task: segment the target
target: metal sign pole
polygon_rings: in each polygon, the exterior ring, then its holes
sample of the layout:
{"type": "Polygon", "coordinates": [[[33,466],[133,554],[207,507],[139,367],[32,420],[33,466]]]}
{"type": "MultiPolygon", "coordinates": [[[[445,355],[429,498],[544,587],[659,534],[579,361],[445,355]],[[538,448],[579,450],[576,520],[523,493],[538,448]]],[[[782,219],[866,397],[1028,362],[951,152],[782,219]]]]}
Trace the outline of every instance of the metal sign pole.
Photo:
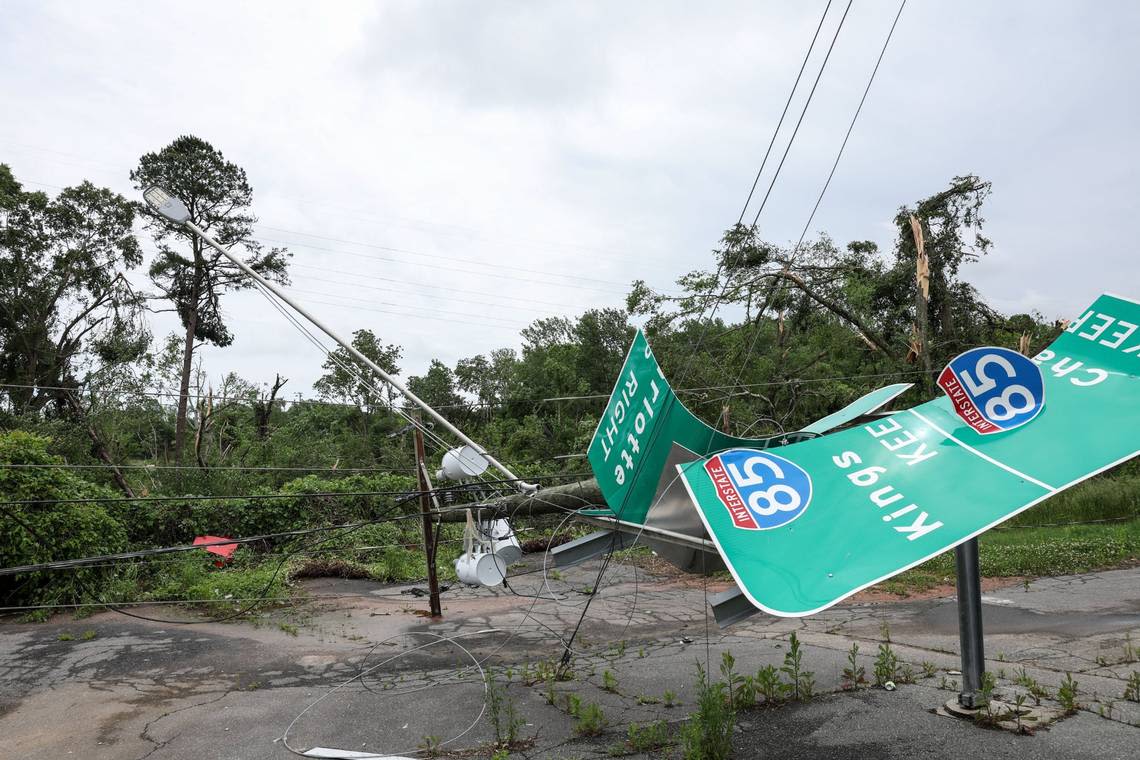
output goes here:
{"type": "Polygon", "coordinates": [[[981,694],[982,676],[985,666],[982,620],[979,557],[977,538],[973,538],[955,547],[955,559],[957,578],[957,598],[961,655],[962,689],[958,698],[959,705],[966,708],[978,708],[984,706],[985,700],[981,694]]]}

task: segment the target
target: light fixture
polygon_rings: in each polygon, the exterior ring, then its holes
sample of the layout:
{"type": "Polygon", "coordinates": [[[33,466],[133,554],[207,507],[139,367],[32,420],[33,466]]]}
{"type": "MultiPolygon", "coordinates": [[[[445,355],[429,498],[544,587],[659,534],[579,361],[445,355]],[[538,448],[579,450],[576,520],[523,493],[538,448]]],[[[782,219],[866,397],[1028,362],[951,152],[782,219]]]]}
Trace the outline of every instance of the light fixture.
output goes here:
{"type": "Polygon", "coordinates": [[[185,204],[179,199],[173,196],[159,186],[152,186],[145,191],[143,195],[148,205],[159,214],[168,220],[180,226],[189,220],[189,211],[185,204]]]}

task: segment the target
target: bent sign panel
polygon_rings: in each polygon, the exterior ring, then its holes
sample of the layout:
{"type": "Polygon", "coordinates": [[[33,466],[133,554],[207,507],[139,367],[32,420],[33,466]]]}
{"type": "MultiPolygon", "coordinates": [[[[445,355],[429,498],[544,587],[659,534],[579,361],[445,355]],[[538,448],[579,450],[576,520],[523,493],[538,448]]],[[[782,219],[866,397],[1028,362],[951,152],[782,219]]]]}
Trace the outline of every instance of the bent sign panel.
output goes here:
{"type": "MultiPolygon", "coordinates": [[[[858,591],[927,560],[1075,484],[1140,454],[1140,303],[1106,294],[1069,325],[1061,336],[1033,359],[1043,374],[1044,386],[1030,401],[1013,394],[1005,398],[1031,420],[1008,429],[978,430],[949,396],[841,432],[768,451],[739,447],[677,467],[700,516],[741,589],[755,606],[777,616],[801,616],[815,613],[858,591]]],[[[978,375],[977,364],[987,355],[984,351],[966,368],[976,386],[1000,374],[993,359],[978,375]]],[[[1009,411],[999,406],[993,408],[998,422],[1009,411]]],[[[1018,369],[1009,380],[1023,380],[1027,374],[1018,369]]]]}
{"type": "Polygon", "coordinates": [[[643,333],[638,329],[607,406],[594,433],[587,454],[600,489],[612,512],[625,521],[641,523],[652,505],[660,477],[674,443],[702,456],[732,447],[766,449],[815,438],[822,433],[878,409],[912,386],[908,383],[896,384],[867,394],[846,407],[800,431],[764,438],[742,438],[728,435],[704,423],[683,405],[667,381],[643,333]]]}

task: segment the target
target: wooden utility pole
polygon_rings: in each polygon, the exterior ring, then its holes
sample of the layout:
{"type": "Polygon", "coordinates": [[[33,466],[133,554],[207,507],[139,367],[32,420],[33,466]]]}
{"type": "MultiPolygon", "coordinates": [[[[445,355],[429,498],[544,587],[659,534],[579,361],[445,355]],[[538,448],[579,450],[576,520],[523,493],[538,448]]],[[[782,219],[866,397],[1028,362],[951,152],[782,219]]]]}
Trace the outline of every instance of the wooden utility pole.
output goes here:
{"type": "Polygon", "coordinates": [[[442,615],[436,565],[436,551],[437,547],[433,527],[433,500],[432,487],[428,474],[422,429],[417,415],[414,436],[423,530],[425,556],[426,560],[429,592],[430,611],[432,619],[441,619],[442,615]]]}

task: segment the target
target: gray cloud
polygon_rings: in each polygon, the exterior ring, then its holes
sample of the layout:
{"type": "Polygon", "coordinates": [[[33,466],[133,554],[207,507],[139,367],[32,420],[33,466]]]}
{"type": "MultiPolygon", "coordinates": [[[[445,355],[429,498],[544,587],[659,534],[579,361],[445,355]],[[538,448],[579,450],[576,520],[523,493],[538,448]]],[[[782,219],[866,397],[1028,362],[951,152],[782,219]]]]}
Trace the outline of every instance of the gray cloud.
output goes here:
{"type": "MultiPolygon", "coordinates": [[[[516,342],[516,327],[548,312],[621,304],[625,285],[638,276],[664,288],[680,273],[709,264],[708,251],[739,211],[823,4],[692,3],[252,3],[196,6],[156,3],[49,3],[0,0],[0,84],[7,118],[0,120],[0,156],[24,181],[63,186],[88,178],[129,194],[128,172],[139,155],[187,132],[206,137],[249,171],[265,239],[284,240],[295,253],[293,279],[301,293],[344,334],[363,326],[405,346],[407,371],[421,372],[433,356],[448,361],[516,342]]],[[[994,253],[967,272],[1001,308],[1068,315],[1108,288],[1137,296],[1138,270],[1125,227],[1135,205],[1140,164],[1134,142],[1138,67],[1130,40],[1140,9],[1128,3],[1048,3],[912,2],[908,6],[830,192],[812,226],[840,240],[871,239],[889,249],[893,233],[888,224],[897,206],[938,191],[953,175],[974,172],[995,182],[986,231],[995,241],[994,253]]],[[[819,191],[897,6],[856,2],[760,224],[778,242],[795,240],[819,191]]],[[[207,368],[264,380],[280,369],[300,389],[320,375],[320,354],[300,342],[260,299],[247,292],[226,301],[237,338],[233,348],[207,351],[207,368]]],[[[156,332],[173,327],[159,316],[156,332]]]]}

